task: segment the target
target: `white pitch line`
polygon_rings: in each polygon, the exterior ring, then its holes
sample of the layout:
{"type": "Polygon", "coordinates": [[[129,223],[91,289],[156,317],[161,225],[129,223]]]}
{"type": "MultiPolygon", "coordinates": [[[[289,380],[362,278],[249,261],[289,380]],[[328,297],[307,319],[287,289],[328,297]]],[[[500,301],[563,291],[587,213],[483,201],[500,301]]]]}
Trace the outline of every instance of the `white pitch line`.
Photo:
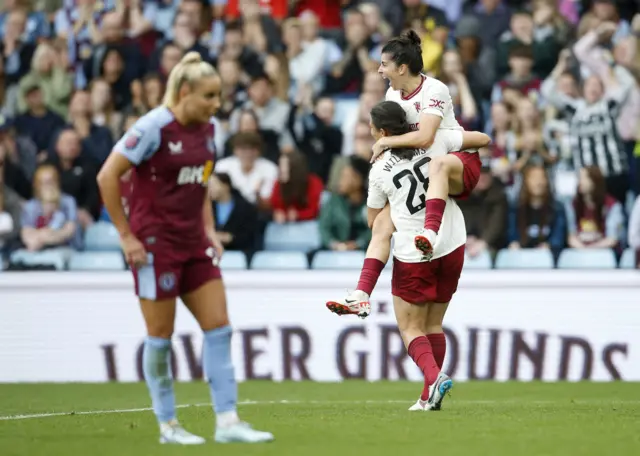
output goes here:
{"type": "MultiPolygon", "coordinates": [[[[341,401],[325,400],[278,400],[264,401],[247,400],[238,402],[239,406],[246,405],[357,405],[376,404],[380,405],[391,404],[400,404],[411,405],[411,401],[403,400],[345,400],[341,401]]],[[[152,411],[152,408],[147,407],[143,408],[139,408],[104,410],[78,411],[56,412],[49,413],[27,414],[0,416],[0,421],[10,421],[43,418],[82,415],[96,415],[145,412],[152,411]]],[[[504,400],[500,401],[492,400],[454,400],[455,403],[482,405],[492,405],[499,404],[510,405],[519,404],[544,405],[557,404],[559,401],[545,400],[539,401],[515,400],[504,400]]],[[[625,404],[640,404],[640,401],[592,400],[575,400],[574,404],[610,405],[625,404]]],[[[197,407],[211,407],[212,403],[197,403],[191,404],[176,405],[177,409],[197,407]]]]}

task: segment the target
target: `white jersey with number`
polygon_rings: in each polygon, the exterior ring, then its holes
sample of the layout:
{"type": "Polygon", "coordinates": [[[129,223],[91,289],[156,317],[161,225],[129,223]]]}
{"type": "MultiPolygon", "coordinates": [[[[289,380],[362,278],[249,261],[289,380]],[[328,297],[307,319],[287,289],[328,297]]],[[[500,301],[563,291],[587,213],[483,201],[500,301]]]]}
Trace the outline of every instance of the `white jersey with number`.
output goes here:
{"type": "MultiPolygon", "coordinates": [[[[395,226],[393,255],[400,261],[411,263],[424,261],[421,253],[416,248],[414,242],[415,235],[422,232],[425,218],[426,198],[425,182],[428,178],[428,169],[431,159],[460,149],[462,142],[462,131],[440,129],[436,134],[433,145],[428,150],[417,150],[411,160],[403,160],[387,151],[372,166],[369,177],[369,191],[367,205],[374,209],[382,209],[389,201],[392,220],[395,226]]],[[[464,217],[459,207],[452,198],[447,198],[442,221],[434,248],[434,259],[447,255],[466,243],[466,231],[464,217]]]]}
{"type": "Polygon", "coordinates": [[[442,118],[439,129],[462,129],[455,117],[451,96],[448,87],[442,82],[437,79],[422,75],[422,81],[416,90],[407,96],[403,96],[401,90],[388,89],[385,99],[388,101],[394,101],[401,105],[406,113],[407,121],[410,125],[412,130],[418,130],[421,113],[436,115],[442,118]]]}

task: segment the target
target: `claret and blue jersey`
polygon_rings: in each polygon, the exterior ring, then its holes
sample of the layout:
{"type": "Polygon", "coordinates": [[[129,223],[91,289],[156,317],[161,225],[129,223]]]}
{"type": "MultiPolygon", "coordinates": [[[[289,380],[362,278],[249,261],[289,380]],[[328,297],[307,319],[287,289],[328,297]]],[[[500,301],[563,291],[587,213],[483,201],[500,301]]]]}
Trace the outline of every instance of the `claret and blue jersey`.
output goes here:
{"type": "Polygon", "coordinates": [[[140,118],[115,146],[114,151],[123,155],[135,166],[132,176],[132,192],[130,203],[129,221],[133,232],[143,242],[148,238],[171,244],[199,244],[204,236],[203,208],[209,178],[213,170],[215,153],[215,128],[213,123],[188,126],[178,123],[171,111],[165,107],[159,107],[140,118]]]}

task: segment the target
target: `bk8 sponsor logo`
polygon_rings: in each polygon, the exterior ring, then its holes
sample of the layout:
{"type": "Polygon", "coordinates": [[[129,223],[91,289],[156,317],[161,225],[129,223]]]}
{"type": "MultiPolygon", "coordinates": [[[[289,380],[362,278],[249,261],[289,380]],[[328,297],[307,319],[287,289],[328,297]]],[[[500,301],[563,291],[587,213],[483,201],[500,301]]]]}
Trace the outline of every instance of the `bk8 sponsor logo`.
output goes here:
{"type": "Polygon", "coordinates": [[[207,161],[204,165],[196,166],[186,166],[181,168],[178,175],[177,182],[178,185],[199,184],[206,186],[213,170],[213,161],[207,161]]]}

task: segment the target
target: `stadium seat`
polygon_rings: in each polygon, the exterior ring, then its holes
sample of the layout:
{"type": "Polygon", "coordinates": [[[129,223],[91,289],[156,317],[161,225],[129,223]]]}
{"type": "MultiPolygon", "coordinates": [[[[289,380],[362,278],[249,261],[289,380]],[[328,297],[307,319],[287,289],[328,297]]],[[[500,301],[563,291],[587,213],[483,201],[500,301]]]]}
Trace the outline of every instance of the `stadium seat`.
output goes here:
{"type": "Polygon", "coordinates": [[[627,248],[623,253],[619,264],[619,268],[624,269],[636,269],[636,252],[631,248],[627,248]]]}
{"type": "Polygon", "coordinates": [[[318,222],[314,221],[289,223],[283,224],[269,223],[266,229],[265,236],[265,249],[273,251],[292,251],[307,252],[320,248],[320,236],[318,226],[318,222]]]}
{"type": "Polygon", "coordinates": [[[69,263],[69,270],[74,271],[121,271],[125,269],[125,262],[121,252],[77,252],[71,255],[69,263]]]}
{"type": "Polygon", "coordinates": [[[314,257],[311,264],[311,269],[332,270],[357,270],[361,269],[366,254],[362,251],[347,251],[343,252],[325,251],[319,251],[314,257]]]}
{"type": "Polygon", "coordinates": [[[246,270],[248,267],[246,255],[240,251],[225,251],[223,255],[221,260],[220,267],[224,270],[246,270]]]}
{"type": "Polygon", "coordinates": [[[87,228],[84,240],[85,250],[90,251],[121,251],[119,235],[117,231],[111,223],[100,221],[87,228]]]}
{"type": "Polygon", "coordinates": [[[527,249],[513,250],[503,249],[498,252],[495,265],[496,269],[554,269],[554,260],[551,252],[543,249],[527,249]]]}
{"type": "Polygon", "coordinates": [[[308,269],[308,261],[306,255],[301,252],[274,252],[262,251],[256,253],[253,258],[251,265],[251,269],[266,270],[301,270],[308,269]]]}
{"type": "Polygon", "coordinates": [[[71,250],[67,248],[55,248],[37,252],[29,252],[31,251],[21,249],[16,251],[11,254],[11,263],[22,263],[29,266],[45,265],[46,266],[54,266],[56,270],[64,270],[68,259],[71,253],[71,250]]]}
{"type": "Polygon", "coordinates": [[[474,269],[483,270],[492,269],[492,259],[490,253],[485,251],[475,257],[471,257],[465,253],[465,256],[463,268],[469,270],[474,269]]]}
{"type": "Polygon", "coordinates": [[[558,268],[563,269],[612,269],[617,267],[614,251],[610,249],[566,249],[562,251],[558,260],[558,268]]]}

